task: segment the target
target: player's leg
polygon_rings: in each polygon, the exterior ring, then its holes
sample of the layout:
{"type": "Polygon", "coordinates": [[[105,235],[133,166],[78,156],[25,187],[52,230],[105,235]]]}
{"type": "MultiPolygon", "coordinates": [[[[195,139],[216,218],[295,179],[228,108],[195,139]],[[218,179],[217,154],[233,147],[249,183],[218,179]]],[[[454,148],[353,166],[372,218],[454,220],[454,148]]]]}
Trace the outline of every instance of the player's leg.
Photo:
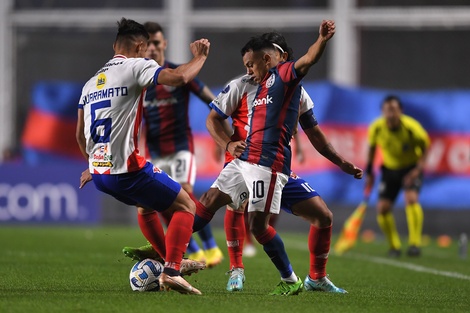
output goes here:
{"type": "MultiPolygon", "coordinates": [[[[98,190],[99,190],[111,195],[120,201],[129,205],[133,205],[137,205],[137,217],[139,226],[142,233],[153,246],[144,257],[158,258],[166,254],[165,238],[163,228],[157,215],[157,211],[139,206],[137,204],[139,203],[135,196],[134,190],[138,188],[140,184],[135,182],[140,176],[145,175],[145,168],[142,170],[137,172],[124,175],[93,175],[93,180],[98,190]]],[[[124,248],[123,252],[132,259],[140,259],[142,256],[139,251],[135,253],[130,253],[124,248]]],[[[152,167],[149,162],[146,167],[152,167]]]]}
{"type": "Polygon", "coordinates": [[[274,172],[269,168],[253,165],[247,162],[236,160],[231,162],[241,162],[241,171],[244,176],[247,188],[251,187],[252,189],[249,196],[248,209],[250,229],[257,241],[262,245],[265,252],[278,270],[281,277],[281,281],[271,295],[293,295],[297,294],[302,290],[303,284],[299,277],[295,274],[287,254],[282,240],[273,227],[269,226],[269,221],[271,214],[279,214],[280,208],[282,189],[287,181],[287,175],[274,172]]]}
{"type": "Polygon", "coordinates": [[[194,232],[201,229],[211,221],[215,213],[222,207],[229,205],[235,209],[239,208],[242,203],[247,199],[248,193],[242,176],[238,167],[234,162],[231,162],[226,165],[208,191],[203,194],[198,202],[196,202],[196,211],[195,222],[193,228],[194,232]]]}
{"type": "Polygon", "coordinates": [[[394,257],[399,257],[401,254],[401,241],[397,229],[392,210],[394,202],[400,190],[402,175],[395,171],[382,167],[382,171],[381,180],[379,186],[379,198],[377,204],[377,221],[381,229],[384,234],[389,245],[389,256],[394,257]]]}
{"type": "Polygon", "coordinates": [[[161,211],[166,211],[173,215],[167,229],[165,240],[166,253],[165,258],[165,267],[160,279],[160,284],[163,289],[171,289],[181,293],[198,294],[202,293],[182,278],[180,270],[183,256],[192,233],[192,226],[194,219],[195,205],[188,194],[172,179],[165,173],[158,168],[152,166],[149,162],[150,166],[145,166],[145,176],[140,177],[139,188],[134,191],[133,198],[143,207],[148,209],[152,208],[161,211]]]}
{"type": "MultiPolygon", "coordinates": [[[[189,151],[183,150],[169,156],[168,162],[169,170],[170,170],[169,174],[176,182],[180,183],[182,187],[189,195],[193,199],[197,201],[193,194],[193,187],[195,182],[197,169],[196,167],[195,156],[189,151]]],[[[204,251],[192,236],[186,251],[188,258],[201,261],[205,261],[209,266],[209,261],[204,251]]],[[[218,250],[209,228],[209,231],[202,235],[203,245],[212,240],[218,250]]],[[[197,233],[201,236],[201,234],[197,233]]]]}
{"type": "Polygon", "coordinates": [[[311,198],[301,201],[292,206],[293,213],[307,220],[311,224],[308,237],[308,245],[310,256],[310,263],[309,272],[304,281],[304,288],[308,291],[321,291],[339,293],[346,293],[345,290],[334,285],[327,276],[326,270],[329,254],[331,242],[333,214],[319,195],[311,198]]]}
{"type": "Polygon", "coordinates": [[[248,212],[246,210],[244,214],[245,230],[245,240],[243,250],[243,256],[248,257],[254,257],[256,254],[256,248],[254,243],[253,236],[249,228],[248,216],[248,212]]]}
{"type": "MultiPolygon", "coordinates": [[[[223,259],[223,254],[219,247],[218,247],[212,232],[211,226],[208,224],[201,229],[197,233],[202,241],[203,249],[200,249],[195,240],[191,240],[190,244],[188,247],[188,258],[197,260],[202,257],[205,260],[208,267],[213,267],[221,263],[223,259]]],[[[186,183],[182,185],[191,197],[196,204],[198,201],[194,196],[192,192],[192,186],[186,183]]]]}
{"type": "Polygon", "coordinates": [[[409,186],[404,186],[405,209],[408,227],[409,235],[409,246],[407,252],[408,256],[420,256],[421,252],[421,245],[423,222],[424,217],[422,208],[419,202],[419,193],[422,183],[422,175],[409,186]]]}
{"type": "Polygon", "coordinates": [[[224,230],[225,230],[227,246],[230,262],[228,274],[230,275],[226,289],[229,291],[239,291],[243,290],[243,285],[245,280],[244,271],[244,266],[242,258],[243,254],[243,247],[245,236],[245,226],[244,209],[243,207],[238,210],[234,210],[228,206],[224,218],[224,230]]]}
{"type": "Polygon", "coordinates": [[[202,195],[200,199],[196,203],[196,209],[195,222],[193,226],[193,231],[196,232],[200,230],[206,226],[212,219],[217,211],[221,208],[232,202],[230,195],[221,191],[218,187],[213,185],[209,190],[202,195]]]}
{"type": "Polygon", "coordinates": [[[304,288],[308,291],[323,291],[341,293],[346,293],[344,289],[336,287],[327,277],[326,268],[330,249],[333,218],[333,214],[318,193],[303,179],[292,172],[287,183],[284,187],[282,193],[281,208],[286,212],[301,217],[311,224],[308,237],[308,245],[310,256],[310,263],[309,272],[304,281],[304,288]]]}

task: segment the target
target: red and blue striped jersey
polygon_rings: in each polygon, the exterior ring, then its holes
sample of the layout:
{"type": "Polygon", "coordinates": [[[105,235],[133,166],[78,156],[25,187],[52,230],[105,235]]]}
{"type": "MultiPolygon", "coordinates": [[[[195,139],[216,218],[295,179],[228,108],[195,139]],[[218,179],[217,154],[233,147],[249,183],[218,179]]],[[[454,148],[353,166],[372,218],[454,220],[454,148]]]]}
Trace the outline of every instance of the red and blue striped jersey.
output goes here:
{"type": "MultiPolygon", "coordinates": [[[[258,84],[253,81],[249,75],[245,74],[230,81],[225,87],[210,104],[211,108],[215,110],[221,117],[226,118],[231,117],[233,133],[231,136],[232,141],[246,140],[249,128],[248,115],[250,108],[257,93],[258,88],[258,84]]],[[[299,112],[300,116],[314,116],[313,111],[314,103],[303,87],[299,84],[297,88],[301,89],[301,94],[299,112]]],[[[225,163],[231,162],[234,158],[227,150],[225,153],[225,163]]]]}
{"type": "MultiPolygon", "coordinates": [[[[196,78],[186,85],[177,87],[157,84],[148,87],[146,92],[144,104],[144,113],[146,128],[146,142],[151,158],[161,157],[175,153],[179,151],[189,151],[194,153],[194,149],[193,138],[188,116],[190,93],[199,96],[205,85],[201,81],[196,78]]],[[[178,65],[165,61],[163,68],[176,68],[178,65]]]]}
{"type": "Polygon", "coordinates": [[[299,105],[301,93],[301,89],[297,87],[302,77],[297,77],[294,66],[295,62],[291,61],[278,64],[277,66],[270,69],[265,77],[260,83],[248,115],[249,129],[246,140],[247,146],[240,159],[253,163],[269,167],[276,171],[290,175],[291,154],[290,141],[294,132],[299,116],[299,105]]]}

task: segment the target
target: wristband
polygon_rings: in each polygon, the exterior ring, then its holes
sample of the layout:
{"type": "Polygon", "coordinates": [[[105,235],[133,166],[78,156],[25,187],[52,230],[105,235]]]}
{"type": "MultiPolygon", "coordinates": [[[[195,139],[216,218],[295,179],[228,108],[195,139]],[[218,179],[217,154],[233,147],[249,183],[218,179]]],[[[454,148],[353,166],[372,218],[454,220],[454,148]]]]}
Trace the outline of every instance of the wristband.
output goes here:
{"type": "Polygon", "coordinates": [[[233,142],[232,140],[231,140],[227,142],[226,146],[225,151],[228,151],[228,148],[229,144],[233,142]]]}

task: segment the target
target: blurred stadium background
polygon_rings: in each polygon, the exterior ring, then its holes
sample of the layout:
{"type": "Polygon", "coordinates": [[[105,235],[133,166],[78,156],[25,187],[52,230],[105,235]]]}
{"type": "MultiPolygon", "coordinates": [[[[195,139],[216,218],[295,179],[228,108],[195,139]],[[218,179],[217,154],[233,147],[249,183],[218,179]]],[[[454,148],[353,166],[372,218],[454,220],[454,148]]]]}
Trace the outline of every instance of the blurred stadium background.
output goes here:
{"type": "MultiPolygon", "coordinates": [[[[2,0],[0,4],[0,148],[0,224],[72,224],[83,225],[136,224],[135,211],[97,192],[91,184],[82,190],[77,189],[80,173],[88,166],[81,157],[74,136],[77,103],[82,84],[111,57],[117,22],[123,16],[140,22],[157,21],[164,26],[169,45],[166,58],[175,62],[186,62],[190,57],[189,42],[202,36],[211,40],[211,55],[199,76],[216,95],[228,80],[244,72],[239,51],[250,36],[273,30],[281,31],[298,56],[316,39],[318,26],[322,19],[335,19],[337,32],[321,61],[310,71],[304,83],[316,105],[315,112],[322,127],[338,150],[361,167],[365,162],[367,125],[380,114],[380,101],[386,94],[396,93],[403,99],[406,113],[421,121],[432,137],[433,144],[427,166],[422,198],[425,215],[424,233],[432,235],[448,234],[453,236],[470,231],[470,110],[470,61],[470,2],[463,0],[236,0],[228,1],[206,0],[102,0],[2,0]]],[[[319,191],[335,214],[335,232],[339,231],[343,221],[361,200],[363,184],[339,172],[315,152],[304,136],[303,145],[307,158],[303,164],[294,160],[293,169],[319,191]]],[[[194,98],[191,115],[197,150],[198,174],[195,191],[200,195],[208,188],[222,166],[212,155],[213,143],[205,128],[206,112],[194,98]]],[[[308,230],[308,225],[284,214],[279,223],[280,229],[308,230]]],[[[397,204],[397,223],[401,232],[406,234],[406,223],[401,198],[397,204]]],[[[364,222],[364,227],[378,230],[372,208],[364,222]]],[[[214,223],[222,227],[222,213],[218,213],[214,223]]]]}

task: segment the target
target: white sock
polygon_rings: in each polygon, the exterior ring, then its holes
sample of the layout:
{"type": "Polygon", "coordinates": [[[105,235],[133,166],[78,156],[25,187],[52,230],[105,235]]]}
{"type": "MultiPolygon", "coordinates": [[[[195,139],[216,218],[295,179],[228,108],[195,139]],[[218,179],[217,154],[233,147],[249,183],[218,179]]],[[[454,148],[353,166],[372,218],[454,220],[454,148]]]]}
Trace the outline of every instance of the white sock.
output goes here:
{"type": "Polygon", "coordinates": [[[294,273],[296,272],[292,272],[292,273],[289,277],[285,278],[282,278],[281,276],[281,280],[288,283],[296,283],[298,280],[298,278],[296,274],[294,273]]]}

